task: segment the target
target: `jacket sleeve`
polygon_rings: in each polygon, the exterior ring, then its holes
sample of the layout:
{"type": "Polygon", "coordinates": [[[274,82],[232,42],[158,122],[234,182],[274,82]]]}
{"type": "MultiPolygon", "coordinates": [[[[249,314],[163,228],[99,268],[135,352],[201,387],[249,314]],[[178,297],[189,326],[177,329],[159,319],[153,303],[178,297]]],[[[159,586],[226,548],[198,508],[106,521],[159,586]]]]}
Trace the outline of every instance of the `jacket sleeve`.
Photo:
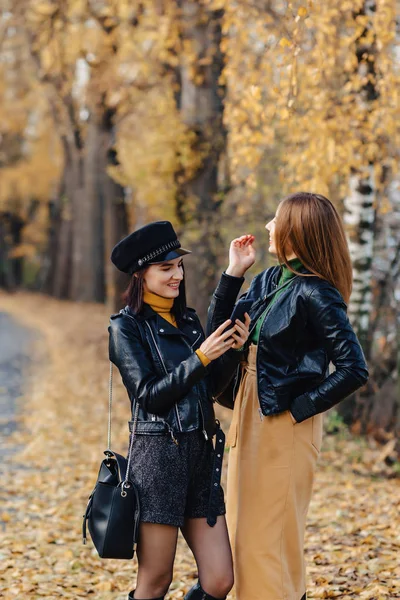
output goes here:
{"type": "Polygon", "coordinates": [[[165,376],[158,376],[153,361],[148,349],[144,348],[141,336],[134,321],[128,322],[122,317],[111,321],[109,328],[109,352],[110,360],[118,367],[124,384],[128,391],[136,398],[143,409],[153,414],[162,415],[172,408],[174,404],[184,398],[191,388],[206,375],[206,370],[197,354],[193,353],[189,358],[183,361],[165,376]]]}
{"type": "Polygon", "coordinates": [[[307,316],[314,334],[318,337],[326,350],[330,361],[334,364],[336,370],[315,388],[295,398],[291,405],[290,410],[296,421],[300,422],[317,414],[326,411],[365,384],[368,379],[368,371],[363,352],[356,336],[350,324],[346,311],[346,306],[339,292],[329,285],[321,285],[313,290],[308,299],[307,316]]]}
{"type": "MultiPolygon", "coordinates": [[[[234,277],[223,273],[212,298],[208,312],[207,329],[207,336],[213,332],[225,321],[229,318],[231,314],[241,287],[245,278],[234,277]]],[[[227,401],[223,399],[222,394],[228,387],[237,370],[238,365],[242,357],[242,353],[233,350],[229,350],[224,354],[212,362],[208,367],[211,380],[212,390],[212,395],[216,401],[226,407],[233,408],[233,403],[227,401]]],[[[229,398],[233,395],[228,391],[229,398]]]]}
{"type": "Polygon", "coordinates": [[[236,299],[243,284],[244,278],[235,277],[223,273],[216,289],[213,295],[208,311],[207,328],[206,326],[207,336],[216,330],[222,323],[228,319],[232,313],[233,308],[236,302],[236,299]]]}

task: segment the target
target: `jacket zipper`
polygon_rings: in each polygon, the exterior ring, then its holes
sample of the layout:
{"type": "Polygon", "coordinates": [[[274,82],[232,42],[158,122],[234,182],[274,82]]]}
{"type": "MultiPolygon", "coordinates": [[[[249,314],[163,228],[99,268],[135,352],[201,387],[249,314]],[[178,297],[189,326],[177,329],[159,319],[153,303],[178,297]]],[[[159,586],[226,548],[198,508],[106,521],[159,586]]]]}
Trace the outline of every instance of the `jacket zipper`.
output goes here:
{"type": "MultiPolygon", "coordinates": [[[[198,398],[198,403],[200,410],[202,418],[202,426],[203,424],[202,432],[206,440],[210,439],[209,438],[207,433],[205,429],[205,421],[203,409],[200,398],[199,400],[198,398]]],[[[189,347],[192,351],[194,346],[200,338],[201,337],[201,333],[199,333],[199,334],[195,341],[190,345],[183,337],[183,340],[188,347],[189,347]]]]}
{"type": "MultiPolygon", "coordinates": [[[[264,297],[264,301],[269,297],[274,296],[277,291],[281,289],[286,288],[289,284],[293,282],[294,278],[295,279],[299,277],[296,275],[279,287],[274,281],[273,284],[275,289],[264,297]]],[[[258,389],[258,361],[259,343],[257,343],[256,358],[256,371],[257,391],[258,389]]],[[[265,310],[265,315],[262,323],[260,328],[260,332],[259,339],[261,338],[261,334],[263,326],[268,315],[270,311],[266,309],[268,309],[269,304],[265,310]]],[[[258,391],[258,393],[260,406],[259,406],[258,410],[260,417],[261,422],[264,417],[260,401],[260,395],[258,391]]],[[[258,319],[256,319],[254,325],[249,334],[249,338],[255,327],[258,319]]],[[[262,312],[259,318],[261,317],[263,313],[262,312]]]]}
{"type": "Polygon", "coordinates": [[[207,433],[205,429],[205,422],[203,410],[201,403],[201,401],[199,398],[198,402],[200,410],[202,417],[202,421],[203,427],[202,432],[206,440],[210,439],[209,438],[207,433]]]}
{"type": "MultiPolygon", "coordinates": [[[[124,313],[128,318],[134,321],[139,328],[140,331],[140,328],[136,320],[130,315],[126,313],[124,313]]],[[[159,420],[158,416],[154,414],[152,414],[151,418],[152,422],[155,422],[159,420]]],[[[141,336],[142,338],[142,333],[141,336]]],[[[120,312],[122,312],[121,310],[120,312]]]]}
{"type": "MultiPolygon", "coordinates": [[[[157,352],[163,367],[166,375],[168,375],[168,372],[166,368],[160,351],[158,347],[154,336],[151,328],[148,322],[146,320],[146,324],[149,329],[152,338],[157,352]]],[[[174,407],[178,422],[180,432],[183,432],[182,428],[178,410],[175,402],[174,407]]],[[[173,443],[179,444],[173,434],[172,430],[170,428],[170,433],[173,441],[175,442],[173,443]]]]}

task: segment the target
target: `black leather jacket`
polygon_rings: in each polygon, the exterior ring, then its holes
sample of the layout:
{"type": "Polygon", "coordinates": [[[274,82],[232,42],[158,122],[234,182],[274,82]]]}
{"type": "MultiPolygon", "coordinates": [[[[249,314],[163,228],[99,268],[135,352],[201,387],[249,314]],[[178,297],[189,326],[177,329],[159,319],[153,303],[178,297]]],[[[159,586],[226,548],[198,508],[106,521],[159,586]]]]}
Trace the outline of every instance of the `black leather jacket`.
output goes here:
{"type": "Polygon", "coordinates": [[[187,314],[176,328],[145,304],[140,314],[135,314],[128,306],[111,317],[109,331],[109,359],[118,367],[131,401],[132,417],[139,402],[137,434],[157,435],[170,432],[174,440],[174,434],[201,429],[207,438],[211,438],[215,431],[215,421],[212,395],[220,391],[220,384],[225,385],[224,380],[215,376],[217,371],[224,365],[229,373],[232,369],[228,366],[232,360],[237,364],[237,358],[232,350],[225,354],[231,354],[231,359],[226,355],[204,367],[194,350],[199,348],[204,338],[203,329],[194,310],[188,309],[187,314]],[[160,409],[157,414],[148,411],[152,403],[161,406],[167,406],[166,410],[160,409]]]}
{"type": "MultiPolygon", "coordinates": [[[[257,352],[257,376],[260,411],[263,415],[274,415],[289,409],[298,422],[327,410],[366,383],[368,372],[363,352],[346,314],[346,305],[337,289],[321,278],[296,276],[272,305],[261,327],[257,352]],[[337,369],[329,375],[328,366],[331,361],[337,369]]],[[[244,279],[223,274],[213,297],[209,312],[207,331],[212,332],[230,315],[244,279]]],[[[267,269],[254,278],[248,291],[243,297],[254,300],[250,313],[252,329],[270,301],[265,297],[272,293],[277,287],[282,269],[278,266],[267,269]]],[[[229,373],[223,374],[232,380],[223,393],[217,395],[216,400],[226,406],[232,408],[241,373],[231,365],[229,373]]]]}

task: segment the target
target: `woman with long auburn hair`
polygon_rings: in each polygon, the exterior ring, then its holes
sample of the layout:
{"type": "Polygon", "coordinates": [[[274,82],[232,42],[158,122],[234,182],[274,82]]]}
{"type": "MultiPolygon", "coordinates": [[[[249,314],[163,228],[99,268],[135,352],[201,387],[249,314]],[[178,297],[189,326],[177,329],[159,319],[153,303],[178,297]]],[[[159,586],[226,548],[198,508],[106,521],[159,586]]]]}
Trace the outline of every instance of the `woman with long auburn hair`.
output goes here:
{"type": "MultiPolygon", "coordinates": [[[[257,274],[244,297],[253,302],[250,311],[251,323],[248,341],[239,349],[242,354],[241,368],[225,367],[221,374],[229,383],[216,399],[223,405],[233,409],[233,418],[228,436],[229,454],[227,501],[227,519],[234,560],[236,600],[306,600],[306,588],[304,554],[304,537],[307,513],[311,497],[315,468],[322,441],[322,414],[367,382],[368,372],[361,347],[347,317],[346,310],[352,287],[352,267],[342,222],[333,204],[324,196],[304,192],[291,195],[280,202],[275,217],[265,226],[269,233],[269,251],[278,258],[279,264],[257,274]],[[330,361],[336,369],[329,374],[330,361]]],[[[255,263],[254,236],[244,235],[230,242],[229,265],[214,294],[209,313],[208,332],[213,331],[230,315],[247,269],[255,263]]]]}

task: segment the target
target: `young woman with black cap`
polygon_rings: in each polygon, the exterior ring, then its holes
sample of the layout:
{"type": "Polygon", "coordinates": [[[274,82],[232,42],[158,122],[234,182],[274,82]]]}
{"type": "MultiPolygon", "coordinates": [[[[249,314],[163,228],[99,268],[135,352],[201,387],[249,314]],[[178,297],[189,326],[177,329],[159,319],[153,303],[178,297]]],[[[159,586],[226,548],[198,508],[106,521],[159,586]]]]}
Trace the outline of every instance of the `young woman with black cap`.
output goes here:
{"type": "Polygon", "coordinates": [[[136,589],[129,593],[129,600],[163,599],[171,582],[179,527],[196,559],[200,579],[185,596],[186,600],[212,600],[226,597],[233,584],[232,558],[226,526],[224,497],[220,482],[225,437],[215,421],[212,397],[226,385],[219,372],[237,365],[240,355],[233,350],[242,346],[248,338],[249,317],[244,323],[226,320],[205,340],[200,322],[194,310],[186,306],[183,263],[182,257],[190,252],[181,247],[171,223],[164,221],[149,224],[123,239],[113,250],[112,261],[121,270],[132,275],[126,295],[127,306],[110,319],[110,359],[118,367],[131,401],[133,420],[130,424],[131,431],[135,429],[132,458],[131,480],[138,486],[141,504],[141,520],[137,554],[139,563],[136,589]],[[211,441],[216,433],[215,449],[211,441]]]}
{"type": "MultiPolygon", "coordinates": [[[[227,495],[227,516],[234,561],[236,600],[306,600],[304,549],[305,521],[311,497],[315,468],[322,441],[322,413],[366,383],[368,372],[362,350],[346,314],[352,283],[352,268],[343,226],[335,208],[326,197],[311,193],[296,193],[284,199],[279,205],[275,217],[265,225],[270,237],[269,251],[278,258],[280,264],[263,271],[254,277],[245,298],[254,302],[249,312],[252,324],[248,341],[242,350],[244,362],[241,371],[231,370],[231,382],[217,401],[234,409],[228,440],[230,446],[227,495]],[[331,361],[337,369],[329,374],[328,366],[331,361]]],[[[215,330],[232,310],[235,300],[244,280],[243,275],[255,261],[254,236],[245,235],[232,241],[229,253],[229,265],[214,294],[209,313],[209,331],[215,330]]]]}

